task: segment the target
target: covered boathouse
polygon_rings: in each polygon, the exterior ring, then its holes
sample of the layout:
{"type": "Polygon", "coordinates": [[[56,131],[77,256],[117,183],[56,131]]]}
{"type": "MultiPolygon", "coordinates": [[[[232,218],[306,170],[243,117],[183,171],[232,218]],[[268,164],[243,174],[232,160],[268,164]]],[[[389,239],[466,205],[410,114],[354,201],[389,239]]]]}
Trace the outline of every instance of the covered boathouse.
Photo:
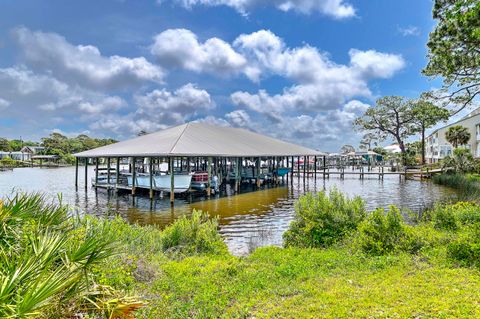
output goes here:
{"type": "Polygon", "coordinates": [[[208,196],[223,183],[230,183],[238,191],[241,183],[254,183],[259,187],[261,183],[271,182],[276,183],[286,175],[293,174],[294,164],[298,165],[296,172],[300,173],[300,159],[313,159],[315,175],[318,161],[325,163],[325,153],[249,131],[244,129],[209,125],[204,123],[192,122],[144,135],[124,141],[75,154],[76,160],[75,186],[78,187],[79,160],[85,163],[85,188],[88,188],[88,162],[95,164],[95,175],[92,179],[92,186],[117,190],[128,190],[134,196],[137,188],[147,189],[151,199],[158,192],[170,193],[170,199],[173,204],[175,193],[191,191],[205,191],[208,196]]]}

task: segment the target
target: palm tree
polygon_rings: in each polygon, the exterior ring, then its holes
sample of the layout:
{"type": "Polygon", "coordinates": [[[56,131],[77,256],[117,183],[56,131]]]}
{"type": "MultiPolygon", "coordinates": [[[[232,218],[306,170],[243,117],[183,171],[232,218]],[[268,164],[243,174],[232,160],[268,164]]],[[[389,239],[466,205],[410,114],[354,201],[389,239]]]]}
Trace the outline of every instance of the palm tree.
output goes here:
{"type": "Polygon", "coordinates": [[[445,134],[446,140],[455,148],[462,145],[466,145],[470,139],[471,135],[467,128],[460,125],[456,125],[451,127],[450,127],[445,134]]]}

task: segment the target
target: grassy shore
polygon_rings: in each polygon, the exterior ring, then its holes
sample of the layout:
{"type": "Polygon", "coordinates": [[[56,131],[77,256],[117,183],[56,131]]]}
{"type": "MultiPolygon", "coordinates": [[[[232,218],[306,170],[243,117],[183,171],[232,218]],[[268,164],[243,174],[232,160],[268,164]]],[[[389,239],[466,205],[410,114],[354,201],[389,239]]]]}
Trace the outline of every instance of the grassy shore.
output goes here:
{"type": "MultiPolygon", "coordinates": [[[[480,316],[480,272],[480,206],[462,202],[452,205],[435,207],[413,226],[404,222],[397,208],[366,212],[360,198],[350,199],[335,191],[329,195],[322,193],[303,197],[297,205],[295,221],[286,236],[289,248],[271,247],[259,248],[247,257],[237,257],[230,254],[218,233],[216,221],[197,211],[191,218],[182,218],[161,232],[156,228],[128,224],[120,218],[105,220],[92,217],[65,219],[66,210],[47,206],[37,199],[32,205],[19,205],[7,202],[0,210],[4,228],[10,231],[11,244],[16,243],[14,257],[24,250],[34,255],[36,250],[29,252],[31,242],[22,240],[32,229],[49,234],[58,230],[63,237],[68,228],[67,243],[60,254],[74,257],[56,259],[46,267],[46,278],[58,272],[59,262],[67,264],[61,271],[76,271],[79,266],[78,280],[89,285],[73,285],[69,289],[81,289],[81,293],[69,294],[59,290],[32,307],[31,315],[22,318],[48,318],[81,315],[85,318],[171,318],[470,318],[480,316]],[[110,292],[99,296],[98,287],[110,292]],[[90,299],[95,300],[96,308],[91,306],[90,299]],[[52,229],[51,216],[56,220],[52,229]],[[33,217],[24,222],[25,216],[33,217]]],[[[0,313],[12,313],[28,291],[30,283],[18,281],[9,295],[0,293],[0,313]]],[[[14,267],[1,265],[0,279],[4,282],[14,267]]],[[[8,264],[8,260],[2,259],[0,263],[8,264]]]]}

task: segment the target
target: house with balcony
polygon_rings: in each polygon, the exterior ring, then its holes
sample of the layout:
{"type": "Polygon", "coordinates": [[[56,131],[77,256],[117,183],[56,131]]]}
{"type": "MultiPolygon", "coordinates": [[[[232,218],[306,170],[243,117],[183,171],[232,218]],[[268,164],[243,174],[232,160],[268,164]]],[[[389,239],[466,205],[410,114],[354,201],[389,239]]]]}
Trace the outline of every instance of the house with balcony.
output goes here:
{"type": "Polygon", "coordinates": [[[467,128],[469,130],[471,137],[467,144],[461,147],[469,149],[474,157],[480,158],[480,108],[478,108],[458,121],[451,123],[432,132],[426,139],[426,159],[427,163],[435,163],[452,154],[453,150],[453,146],[446,140],[445,134],[451,126],[460,125],[467,128]]]}

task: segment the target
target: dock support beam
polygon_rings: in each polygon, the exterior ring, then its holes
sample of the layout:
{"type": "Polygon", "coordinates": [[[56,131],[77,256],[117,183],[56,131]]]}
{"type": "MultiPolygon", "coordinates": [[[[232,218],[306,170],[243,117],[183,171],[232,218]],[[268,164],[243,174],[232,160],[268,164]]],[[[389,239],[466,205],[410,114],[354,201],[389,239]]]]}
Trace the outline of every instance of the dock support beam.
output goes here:
{"type": "Polygon", "coordinates": [[[173,161],[173,157],[169,157],[169,167],[171,180],[170,189],[170,202],[173,207],[174,204],[174,172],[173,161]]]}
{"type": "Polygon", "coordinates": [[[89,189],[88,188],[88,159],[86,156],[85,161],[85,170],[84,174],[85,178],[85,190],[89,189]]]}
{"type": "Polygon", "coordinates": [[[134,157],[131,158],[132,177],[132,187],[131,192],[132,196],[135,196],[136,180],[136,158],[134,157]]]}
{"type": "Polygon", "coordinates": [[[99,162],[99,158],[97,158],[99,157],[95,158],[95,190],[97,189],[98,183],[98,172],[99,162]]]}
{"type": "Polygon", "coordinates": [[[111,178],[110,169],[111,163],[111,159],[109,156],[107,159],[107,181],[108,187],[107,189],[111,188],[110,187],[111,178]]]}
{"type": "Polygon", "coordinates": [[[258,159],[257,157],[256,164],[256,176],[257,174],[256,183],[257,187],[259,188],[261,183],[260,178],[260,169],[261,161],[260,156],[258,159]]]}
{"type": "Polygon", "coordinates": [[[116,160],[116,188],[117,188],[119,184],[120,174],[120,157],[117,157],[116,160]]]}
{"type": "Polygon", "coordinates": [[[326,157],[324,154],[323,159],[323,179],[327,178],[326,177],[326,157]]]}
{"type": "Polygon", "coordinates": [[[303,183],[305,184],[306,177],[307,171],[307,165],[309,165],[309,156],[303,156],[304,160],[303,171],[303,183]]]}
{"type": "Polygon", "coordinates": [[[316,182],[317,172],[317,156],[314,156],[314,179],[316,182]]]}
{"type": "Polygon", "coordinates": [[[150,185],[149,192],[149,196],[152,201],[153,197],[153,168],[152,159],[150,156],[149,161],[149,170],[150,178],[149,183],[150,181],[149,187],[150,185]]]}
{"type": "Polygon", "coordinates": [[[211,193],[211,186],[212,168],[212,157],[208,157],[207,174],[208,172],[207,190],[207,196],[210,197],[211,193]]]}
{"type": "Polygon", "coordinates": [[[300,156],[297,156],[297,169],[298,179],[300,179],[300,156]]]}
{"type": "Polygon", "coordinates": [[[75,187],[77,190],[78,186],[78,172],[79,160],[77,156],[75,159],[75,187]]]}

